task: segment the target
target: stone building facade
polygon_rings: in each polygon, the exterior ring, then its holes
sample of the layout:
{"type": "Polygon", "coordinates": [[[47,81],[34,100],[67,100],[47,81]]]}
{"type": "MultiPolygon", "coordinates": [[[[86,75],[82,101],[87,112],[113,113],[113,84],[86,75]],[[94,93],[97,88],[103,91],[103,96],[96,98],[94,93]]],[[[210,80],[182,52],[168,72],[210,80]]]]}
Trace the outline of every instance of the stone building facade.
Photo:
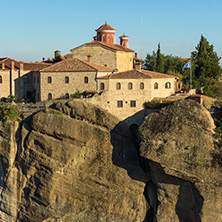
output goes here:
{"type": "Polygon", "coordinates": [[[40,101],[63,98],[68,98],[73,94],[78,91],[85,94],[96,95],[86,101],[94,103],[109,111],[123,120],[127,121],[128,125],[139,124],[145,115],[143,106],[146,101],[149,101],[156,97],[166,97],[172,94],[176,91],[176,77],[172,76],[145,70],[141,70],[142,59],[137,58],[137,54],[133,50],[129,48],[129,37],[124,34],[120,39],[120,44],[115,44],[115,32],[117,31],[107,24],[104,24],[96,30],[97,34],[92,42],[86,43],[70,50],[73,53],[66,56],[61,56],[58,50],[55,53],[55,58],[46,62],[36,63],[27,63],[19,62],[6,58],[0,60],[0,97],[6,97],[10,94],[12,95],[16,94],[19,99],[33,97],[36,101],[40,101]]]}

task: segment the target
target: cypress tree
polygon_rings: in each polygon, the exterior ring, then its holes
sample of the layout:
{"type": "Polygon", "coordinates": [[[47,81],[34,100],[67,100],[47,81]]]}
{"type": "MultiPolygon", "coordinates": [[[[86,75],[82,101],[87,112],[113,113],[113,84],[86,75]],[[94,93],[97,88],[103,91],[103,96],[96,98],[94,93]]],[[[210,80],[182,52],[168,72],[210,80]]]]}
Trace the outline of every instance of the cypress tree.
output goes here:
{"type": "Polygon", "coordinates": [[[195,67],[194,72],[196,79],[202,79],[213,78],[217,79],[219,77],[220,73],[220,67],[219,62],[220,58],[218,57],[216,52],[214,52],[214,48],[213,45],[210,45],[206,38],[202,35],[199,43],[196,48],[196,51],[192,52],[192,59],[195,67]]]}
{"type": "Polygon", "coordinates": [[[164,70],[163,55],[161,53],[160,46],[160,42],[158,45],[158,49],[156,55],[157,56],[155,70],[153,70],[161,73],[165,72],[164,71],[164,70]]]}

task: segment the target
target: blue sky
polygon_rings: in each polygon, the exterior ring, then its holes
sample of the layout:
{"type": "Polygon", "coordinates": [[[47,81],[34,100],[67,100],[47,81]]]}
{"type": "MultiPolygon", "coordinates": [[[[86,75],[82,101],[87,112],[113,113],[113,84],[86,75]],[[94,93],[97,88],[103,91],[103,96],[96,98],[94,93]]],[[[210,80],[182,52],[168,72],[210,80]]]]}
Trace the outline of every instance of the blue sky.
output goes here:
{"type": "Polygon", "coordinates": [[[17,60],[30,61],[41,61],[42,57],[49,58],[53,58],[55,50],[60,50],[63,55],[69,53],[71,49],[84,43],[92,41],[92,37],[96,34],[95,30],[107,21],[107,23],[117,30],[116,35],[116,43],[119,43],[119,37],[124,33],[130,37],[129,42],[129,47],[137,52],[141,57],[141,14],[143,18],[143,57],[154,50],[156,51],[159,41],[161,45],[161,52],[165,54],[170,54],[185,58],[189,57],[191,53],[195,48],[199,41],[202,33],[210,43],[214,45],[214,50],[217,52],[218,56],[222,56],[222,30],[221,26],[222,18],[222,0],[189,0],[185,1],[177,0],[146,0],[134,1],[130,0],[112,1],[99,0],[95,1],[55,0],[8,0],[6,1],[0,1],[1,11],[0,15],[1,21],[0,50],[0,57],[9,57],[17,60]]]}

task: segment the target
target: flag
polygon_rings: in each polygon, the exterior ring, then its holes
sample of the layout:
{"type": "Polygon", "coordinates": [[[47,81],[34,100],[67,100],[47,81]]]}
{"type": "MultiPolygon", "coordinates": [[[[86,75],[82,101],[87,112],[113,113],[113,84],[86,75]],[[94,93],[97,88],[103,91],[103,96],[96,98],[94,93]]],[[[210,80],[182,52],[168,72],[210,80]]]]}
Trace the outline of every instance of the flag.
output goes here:
{"type": "Polygon", "coordinates": [[[187,68],[191,68],[191,61],[190,61],[186,63],[183,68],[182,71],[187,68]]]}

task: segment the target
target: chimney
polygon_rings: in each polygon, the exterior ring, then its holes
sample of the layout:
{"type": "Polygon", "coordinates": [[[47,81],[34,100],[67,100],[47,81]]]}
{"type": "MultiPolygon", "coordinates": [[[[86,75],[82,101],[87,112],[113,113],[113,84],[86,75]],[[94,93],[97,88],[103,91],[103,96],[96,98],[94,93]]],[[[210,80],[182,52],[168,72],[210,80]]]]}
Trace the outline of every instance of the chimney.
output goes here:
{"type": "Polygon", "coordinates": [[[11,61],[11,70],[14,71],[14,61],[11,61]]]}
{"type": "Polygon", "coordinates": [[[60,57],[61,59],[61,52],[58,50],[56,50],[54,56],[55,59],[60,57]]]}
{"type": "Polygon", "coordinates": [[[135,52],[135,58],[137,58],[137,52],[135,52]]]}
{"type": "Polygon", "coordinates": [[[43,62],[45,62],[45,58],[43,56],[42,61],[43,62]]]}
{"type": "Polygon", "coordinates": [[[141,63],[139,62],[135,62],[135,70],[141,71],[141,63]]]}
{"type": "Polygon", "coordinates": [[[123,35],[119,37],[120,39],[120,45],[121,45],[127,48],[129,47],[129,40],[128,42],[129,38],[129,37],[124,34],[125,35],[123,35]]]}
{"type": "Polygon", "coordinates": [[[3,61],[2,65],[2,69],[5,69],[5,63],[3,61]]]}
{"type": "Polygon", "coordinates": [[[88,59],[87,62],[91,63],[91,57],[92,57],[89,53],[87,56],[88,59]]]}
{"type": "Polygon", "coordinates": [[[22,61],[19,62],[20,66],[20,71],[23,71],[24,67],[24,62],[22,61]]]}

